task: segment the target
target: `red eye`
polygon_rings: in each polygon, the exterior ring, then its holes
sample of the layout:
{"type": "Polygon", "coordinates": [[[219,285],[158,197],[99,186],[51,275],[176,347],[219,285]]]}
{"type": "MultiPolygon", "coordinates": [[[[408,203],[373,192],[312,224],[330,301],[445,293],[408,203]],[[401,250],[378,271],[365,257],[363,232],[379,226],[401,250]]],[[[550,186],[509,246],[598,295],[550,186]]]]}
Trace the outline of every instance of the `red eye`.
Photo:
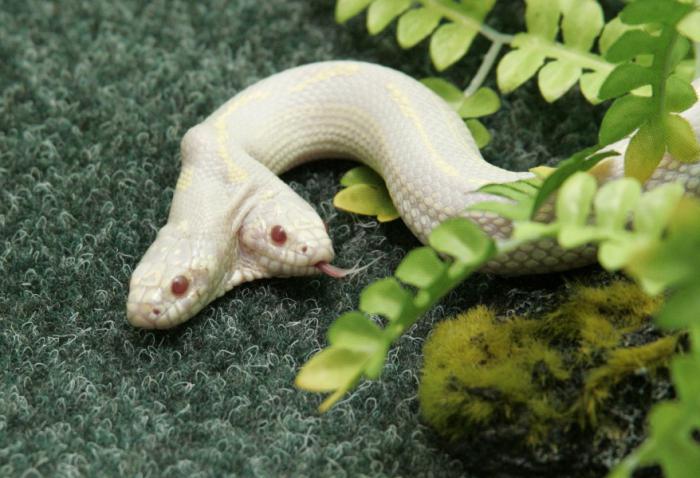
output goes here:
{"type": "Polygon", "coordinates": [[[282,226],[276,225],[272,227],[270,235],[273,242],[274,242],[278,245],[281,245],[285,243],[287,239],[287,235],[282,226]]]}
{"type": "Polygon", "coordinates": [[[175,277],[172,281],[171,286],[171,290],[174,295],[179,296],[184,294],[187,290],[189,286],[189,281],[184,275],[180,275],[175,277]]]}

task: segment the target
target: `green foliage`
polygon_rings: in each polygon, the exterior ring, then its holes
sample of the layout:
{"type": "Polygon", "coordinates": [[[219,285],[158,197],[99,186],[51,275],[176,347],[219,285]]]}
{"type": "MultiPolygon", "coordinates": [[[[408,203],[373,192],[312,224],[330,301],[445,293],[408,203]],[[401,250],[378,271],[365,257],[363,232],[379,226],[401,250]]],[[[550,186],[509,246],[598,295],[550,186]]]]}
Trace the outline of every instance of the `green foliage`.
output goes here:
{"type": "Polygon", "coordinates": [[[700,42],[700,11],[696,10],[691,12],[678,22],[677,27],[678,31],[682,34],[690,39],[695,42],[700,42]]]}
{"type": "Polygon", "coordinates": [[[603,10],[595,0],[570,1],[526,0],[526,21],[527,31],[514,36],[500,33],[483,24],[496,0],[481,1],[471,0],[420,0],[416,2],[401,0],[338,0],[336,6],[336,19],[342,23],[367,8],[367,29],[372,34],[380,33],[393,19],[398,18],[396,33],[398,43],[403,48],[410,48],[430,37],[429,53],[436,70],[441,71],[453,65],[467,54],[475,37],[481,33],[495,44],[492,53],[487,56],[468,91],[477,91],[495,61],[502,45],[510,45],[514,50],[501,59],[497,73],[499,86],[504,93],[512,91],[540,71],[538,82],[543,95],[547,101],[555,101],[580,80],[583,93],[590,101],[597,102],[597,89],[614,66],[590,51],[604,26],[603,10]]]}
{"type": "Polygon", "coordinates": [[[566,179],[576,172],[589,170],[604,159],[618,154],[614,152],[591,153],[599,148],[595,147],[584,150],[561,162],[559,166],[547,174],[543,178],[539,177],[510,183],[496,184],[489,184],[481,187],[479,191],[501,196],[514,201],[510,203],[505,203],[498,201],[484,201],[471,208],[477,210],[494,213],[513,220],[533,219],[542,206],[561,185],[566,179]]]}
{"type": "MultiPolygon", "coordinates": [[[[430,56],[438,72],[446,69],[466,55],[477,33],[486,37],[494,43],[467,91],[477,91],[495,62],[501,46],[508,45],[513,49],[500,60],[497,70],[498,86],[505,93],[512,91],[537,74],[540,91],[547,101],[554,102],[578,82],[584,95],[592,104],[604,99],[599,93],[609,74],[624,65],[616,74],[618,83],[613,81],[605,88],[618,87],[618,94],[612,95],[607,91],[607,98],[624,95],[636,86],[653,85],[666,78],[674,71],[686,82],[693,78],[693,61],[686,59],[689,39],[699,42],[700,12],[687,2],[672,0],[638,0],[629,4],[619,16],[605,23],[602,9],[596,0],[526,0],[525,32],[509,35],[495,31],[484,23],[496,0],[481,1],[470,0],[336,0],[336,18],[341,24],[367,8],[367,28],[372,35],[383,31],[394,19],[398,18],[396,33],[398,43],[403,48],[411,48],[430,36],[430,56]],[[663,54],[663,67],[659,62],[643,65],[646,56],[663,54]],[[645,68],[654,70],[655,81],[650,77],[651,71],[641,72],[645,68]],[[598,53],[592,51],[596,45],[596,38],[598,53]]],[[[655,97],[663,97],[654,90],[655,97]]]]}
{"type": "MultiPolygon", "coordinates": [[[[700,157],[700,145],[686,120],[676,114],[689,108],[698,99],[686,76],[671,74],[687,53],[687,40],[678,36],[674,24],[659,23],[659,19],[670,19],[677,22],[689,13],[690,6],[681,3],[665,0],[664,15],[658,16],[654,6],[658,2],[634,2],[624,9],[616,20],[611,21],[601,35],[600,48],[609,61],[620,63],[607,77],[600,87],[599,96],[604,99],[619,97],[608,110],[601,125],[598,145],[572,159],[559,170],[556,181],[552,180],[542,188],[540,196],[535,202],[533,212],[537,210],[556,187],[571,173],[577,170],[574,164],[586,164],[589,160],[583,156],[623,138],[637,130],[626,151],[625,164],[626,174],[644,180],[649,177],[667,150],[679,160],[692,161],[700,157]],[[640,24],[654,24],[654,35],[640,29],[640,24]],[[650,87],[651,95],[647,97],[638,96],[641,89],[650,87]],[[645,67],[644,58],[649,63],[645,67]]],[[[582,84],[582,90],[588,87],[582,84]]]]}
{"type": "MultiPolygon", "coordinates": [[[[501,211],[502,215],[513,220],[514,228],[512,238],[501,246],[501,251],[512,250],[527,242],[545,237],[555,237],[562,247],[569,249],[593,242],[599,244],[598,261],[608,270],[618,270],[633,264],[635,258],[653,244],[659,243],[665,230],[668,213],[678,206],[684,191],[683,186],[676,183],[664,184],[651,191],[642,193],[640,184],[632,178],[624,178],[609,182],[598,188],[594,177],[584,172],[577,172],[566,180],[558,193],[555,203],[556,219],[550,223],[542,223],[522,218],[522,207],[529,211],[535,194],[526,194],[516,204],[512,211],[501,211]],[[632,218],[632,228],[627,227],[630,214],[632,218]]],[[[631,269],[632,274],[652,294],[658,293],[660,284],[645,275],[645,270],[631,269]]],[[[477,204],[470,209],[494,212],[490,204],[477,204]]],[[[492,187],[488,192],[512,199],[512,194],[506,194],[492,187]]]]}
{"type": "Polygon", "coordinates": [[[360,311],[349,312],[339,317],[328,331],[329,347],[316,354],[303,367],[296,378],[296,386],[306,390],[320,392],[333,392],[319,407],[324,412],[336,402],[364,376],[377,379],[381,371],[389,346],[424,313],[480,265],[492,257],[495,252],[494,243],[475,225],[467,219],[451,219],[438,226],[430,235],[430,247],[419,248],[408,254],[400,264],[396,272],[396,278],[387,278],[369,285],[362,291],[360,299],[360,311]],[[387,325],[381,329],[369,316],[378,315],[388,320],[387,325]],[[402,286],[401,282],[418,288],[415,294],[402,286]],[[443,253],[451,258],[447,260],[439,259],[435,251],[443,253]]]}
{"type": "Polygon", "coordinates": [[[654,407],[649,415],[650,431],[646,441],[614,469],[610,476],[616,478],[631,477],[637,467],[659,464],[669,478],[689,478],[695,475],[700,466],[700,446],[692,435],[700,426],[700,416],[697,412],[700,408],[700,321],[697,314],[698,297],[700,297],[700,281],[697,277],[697,269],[700,265],[700,256],[697,252],[700,245],[700,205],[697,201],[686,199],[671,213],[667,239],[656,244],[631,267],[631,272],[657,287],[673,291],[657,318],[657,323],[662,327],[675,330],[686,330],[690,338],[691,349],[689,353],[674,358],[671,364],[671,373],[677,396],[675,400],[662,402],[654,407]]]}
{"type": "Polygon", "coordinates": [[[637,0],[626,7],[620,14],[621,21],[632,26],[655,24],[656,28],[652,33],[641,30],[630,30],[622,34],[610,47],[606,56],[610,61],[625,61],[613,70],[600,88],[601,99],[617,98],[604,117],[600,129],[599,140],[602,146],[619,140],[636,130],[625,155],[625,173],[644,181],[650,176],[667,150],[679,161],[693,161],[700,158],[700,146],[687,120],[676,114],[689,108],[697,101],[695,91],[688,81],[672,73],[686,56],[689,49],[689,41],[679,34],[677,26],[693,10],[691,5],[671,0],[637,0]],[[638,96],[635,91],[644,86],[651,86],[651,97],[638,96]],[[645,66],[640,57],[646,56],[654,59],[645,66]]]}
{"type": "Polygon", "coordinates": [[[479,204],[481,211],[489,212],[511,218],[525,219],[531,216],[531,213],[535,199],[534,195],[540,190],[542,184],[542,180],[538,178],[534,178],[510,183],[496,184],[488,184],[478,190],[482,192],[498,195],[512,200],[514,203],[506,203],[498,201],[484,201],[479,204]]]}
{"type": "Polygon", "coordinates": [[[459,106],[458,111],[463,118],[477,118],[495,113],[500,107],[500,100],[496,93],[491,88],[482,87],[473,94],[465,98],[464,102],[459,106]]]}
{"type": "Polygon", "coordinates": [[[481,23],[495,3],[495,0],[488,0],[479,2],[473,1],[456,3],[442,0],[432,0],[422,3],[428,8],[439,12],[444,9],[453,10],[457,14],[451,18],[445,15],[449,20],[435,29],[431,38],[429,48],[431,58],[437,70],[442,71],[457,62],[468,52],[473,40],[479,32],[481,23]]]}
{"type": "Polygon", "coordinates": [[[296,378],[296,387],[315,392],[333,392],[320,407],[320,411],[325,411],[359,381],[363,373],[370,378],[378,378],[390,342],[386,333],[360,312],[349,312],[338,318],[328,331],[329,346],[306,363],[296,378]]]}
{"type": "Polygon", "coordinates": [[[341,185],[346,186],[334,196],[333,204],[336,208],[358,214],[376,216],[379,222],[388,222],[398,218],[399,214],[394,206],[384,181],[379,175],[370,168],[365,166],[361,166],[349,170],[341,179],[341,185]]]}
{"type": "Polygon", "coordinates": [[[588,100],[596,101],[595,85],[591,84],[591,80],[600,81],[612,66],[589,52],[604,25],[603,11],[595,0],[568,1],[554,2],[543,0],[526,0],[526,20],[527,32],[516,35],[511,43],[514,50],[506,55],[501,61],[497,70],[499,87],[504,92],[512,91],[539,72],[538,85],[543,96],[547,101],[552,102],[559,98],[580,80],[585,70],[592,70],[587,79],[586,91],[588,100]],[[561,28],[563,42],[556,41],[561,28]],[[553,60],[545,64],[546,59],[553,60]]]}
{"type": "Polygon", "coordinates": [[[367,8],[367,27],[370,34],[377,34],[384,30],[398,16],[397,39],[402,48],[411,48],[431,35],[430,52],[433,62],[438,70],[443,70],[462,58],[468,51],[474,38],[479,32],[481,23],[494,5],[495,0],[479,1],[454,2],[447,0],[429,0],[421,2],[424,6],[412,8],[414,2],[407,0],[338,0],[336,4],[336,20],[342,23],[367,8]],[[448,22],[440,24],[442,18],[450,18],[448,22]]]}
{"type": "Polygon", "coordinates": [[[563,183],[569,177],[575,173],[581,171],[587,171],[594,167],[601,161],[609,157],[617,155],[615,152],[605,152],[590,154],[599,148],[595,147],[586,149],[561,162],[555,170],[545,178],[541,188],[539,188],[532,204],[529,216],[532,219],[542,206],[563,183]]]}
{"type": "Polygon", "coordinates": [[[409,11],[400,18],[397,28],[397,41],[402,48],[410,48],[421,42],[433,32],[440,22],[441,16],[438,12],[428,8],[420,7],[409,11]]]}
{"type": "Polygon", "coordinates": [[[497,422],[510,430],[514,427],[526,430],[525,443],[540,443],[552,429],[562,430],[576,422],[596,424],[605,413],[605,402],[610,399],[613,386],[642,369],[652,372],[658,367],[666,364],[675,349],[677,338],[671,335],[638,346],[627,346],[627,337],[638,333],[648,324],[651,314],[658,310],[661,300],[647,295],[631,282],[618,281],[604,287],[576,286],[563,303],[550,312],[536,317],[497,317],[495,311],[482,306],[475,307],[453,319],[442,322],[436,327],[424,347],[424,360],[419,395],[422,415],[441,435],[453,440],[465,435],[479,434],[485,427],[493,428],[497,422]]]}
{"type": "Polygon", "coordinates": [[[342,23],[361,12],[371,4],[373,0],[337,0],[335,12],[336,22],[342,23]]]}
{"type": "Polygon", "coordinates": [[[466,54],[473,40],[476,36],[478,32],[476,29],[462,26],[452,22],[439,26],[432,35],[430,45],[430,55],[437,70],[441,71],[452,65],[466,54]]]}
{"type": "Polygon", "coordinates": [[[369,7],[367,15],[367,27],[370,34],[377,34],[386,28],[394,19],[397,16],[410,7],[412,2],[411,0],[375,0],[369,7]]]}
{"type": "Polygon", "coordinates": [[[605,56],[610,61],[622,62],[609,75],[600,88],[600,99],[617,98],[604,117],[599,134],[600,145],[606,145],[623,138],[636,130],[625,155],[625,173],[644,181],[651,175],[667,150],[679,161],[694,161],[700,157],[700,146],[687,121],[676,113],[686,110],[696,102],[697,98],[694,90],[686,79],[671,74],[687,55],[690,43],[676,30],[679,24],[693,10],[691,5],[673,0],[636,0],[623,9],[619,16],[621,21],[629,26],[654,25],[652,32],[636,29],[626,31],[611,44],[605,56]],[[638,92],[641,87],[651,87],[650,97],[639,96],[638,92]],[[642,61],[645,56],[653,59],[648,65],[642,61]]]}

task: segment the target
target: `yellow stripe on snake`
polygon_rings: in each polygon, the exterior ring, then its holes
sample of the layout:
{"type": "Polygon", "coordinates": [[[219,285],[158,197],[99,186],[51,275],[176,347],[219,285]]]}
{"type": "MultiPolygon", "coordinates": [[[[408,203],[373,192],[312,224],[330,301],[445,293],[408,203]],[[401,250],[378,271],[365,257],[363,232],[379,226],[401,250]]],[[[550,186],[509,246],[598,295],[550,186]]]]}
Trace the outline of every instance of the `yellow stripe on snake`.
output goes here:
{"type": "MultiPolygon", "coordinates": [[[[533,176],[529,173],[511,172],[486,163],[461,119],[444,101],[420,83],[401,73],[381,66],[359,62],[343,61],[312,64],[284,71],[247,88],[185,134],[181,144],[182,168],[167,221],[133,273],[127,303],[127,318],[135,327],[170,328],[192,317],[206,305],[240,283],[260,278],[302,276],[321,272],[340,277],[344,271],[330,265],[335,253],[323,222],[314,209],[276,176],[306,161],[324,158],[352,158],[370,166],[384,178],[393,201],[408,228],[425,244],[430,231],[446,218],[458,216],[470,218],[496,240],[510,237],[511,222],[497,215],[465,211],[466,206],[495,197],[475,191],[483,184],[509,182],[533,176]]],[[[585,265],[596,258],[592,247],[566,251],[548,239],[523,246],[485,265],[484,271],[511,275],[555,271],[585,265]]],[[[645,187],[671,181],[681,181],[690,195],[700,193],[700,164],[682,164],[666,156],[645,187]]],[[[622,157],[608,158],[598,169],[602,181],[622,176],[622,157]]],[[[700,134],[700,104],[683,114],[700,134]]],[[[624,154],[628,139],[610,147],[624,154]]],[[[552,209],[542,211],[539,219],[551,219],[552,209]]]]}

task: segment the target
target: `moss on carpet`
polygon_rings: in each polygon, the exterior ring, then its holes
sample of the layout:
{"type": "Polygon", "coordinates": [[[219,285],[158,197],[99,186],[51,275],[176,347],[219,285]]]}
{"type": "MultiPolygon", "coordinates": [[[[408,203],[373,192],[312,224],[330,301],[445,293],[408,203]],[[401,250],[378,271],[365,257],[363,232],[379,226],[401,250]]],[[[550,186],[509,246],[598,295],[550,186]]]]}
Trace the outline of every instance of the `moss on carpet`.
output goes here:
{"type": "Polygon", "coordinates": [[[679,335],[665,335],[654,329],[649,319],[661,307],[662,299],[649,297],[635,284],[621,279],[609,284],[592,287],[575,284],[552,304],[552,310],[534,316],[502,315],[492,308],[479,305],[456,317],[436,324],[425,345],[419,397],[422,415],[444,438],[447,446],[466,461],[479,459],[478,469],[502,472],[509,470],[516,476],[526,473],[589,477],[603,476],[611,464],[623,458],[637,442],[644,425],[644,416],[638,411],[649,409],[655,400],[654,393],[668,391],[668,362],[678,348],[679,335]],[[506,446],[510,454],[475,453],[506,446]]]}
{"type": "MultiPolygon", "coordinates": [[[[270,74],[306,62],[345,58],[378,62],[420,77],[432,74],[424,45],[407,53],[399,50],[391,32],[370,39],[359,18],[343,28],[333,23],[332,1],[276,0],[112,2],[104,0],[66,2],[27,0],[0,3],[0,371],[0,475],[88,476],[480,476],[477,472],[446,454],[419,419],[416,393],[423,341],[435,322],[483,301],[498,299],[500,306],[522,312],[538,308],[567,277],[597,273],[597,269],[521,280],[475,276],[434,309],[392,349],[381,382],[365,383],[324,417],[316,414],[320,397],[293,389],[293,379],[301,364],[325,343],[325,332],[336,315],[356,307],[360,288],[392,271],[407,251],[418,244],[401,223],[381,224],[335,211],[330,203],[348,163],[320,163],[302,167],[283,177],[330,222],[340,266],[379,259],[361,275],[344,282],[321,278],[259,281],[238,288],[215,302],[186,325],[165,333],[133,330],[125,320],[124,307],[130,273],[164,222],[178,172],[178,144],[183,133],[243,87],[270,74]]],[[[602,110],[589,108],[575,92],[553,105],[545,105],[532,84],[505,98],[502,110],[485,121],[496,133],[486,158],[503,167],[522,170],[540,163],[553,164],[576,149],[593,142],[602,110]]],[[[474,71],[487,44],[479,39],[471,57],[448,75],[459,84],[474,71]]],[[[503,7],[492,22],[513,32],[521,16],[503,7]]]]}

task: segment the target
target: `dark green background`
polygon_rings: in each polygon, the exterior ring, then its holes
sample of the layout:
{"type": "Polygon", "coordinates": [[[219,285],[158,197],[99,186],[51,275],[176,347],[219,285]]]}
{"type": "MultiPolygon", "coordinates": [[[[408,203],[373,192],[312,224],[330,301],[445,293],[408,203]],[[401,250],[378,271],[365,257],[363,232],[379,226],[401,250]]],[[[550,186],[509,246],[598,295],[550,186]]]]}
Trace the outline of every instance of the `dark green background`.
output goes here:
{"type": "MultiPolygon", "coordinates": [[[[424,45],[407,52],[399,50],[391,31],[373,38],[364,31],[364,16],[343,27],[333,23],[333,1],[273,0],[114,2],[106,0],[53,2],[1,0],[0,5],[0,371],[0,476],[15,476],[33,469],[45,476],[108,475],[137,476],[209,476],[227,473],[245,476],[487,476],[444,453],[433,433],[420,422],[417,399],[422,345],[434,323],[480,302],[522,312],[538,307],[578,273],[508,280],[480,275],[469,280],[406,335],[390,353],[381,381],[364,383],[324,417],[315,412],[322,397],[296,390],[292,382],[299,367],[325,344],[325,333],[334,317],[357,306],[359,290],[373,280],[388,275],[416,241],[399,221],[386,225],[336,211],[330,204],[341,174],[352,164],[323,162],[302,167],[284,177],[330,223],[339,265],[374,262],[365,273],[341,282],[326,277],[260,281],[236,288],[174,332],[145,332],[133,329],[125,320],[124,307],[130,273],[165,219],[178,172],[178,146],[181,135],[242,88],[277,71],[312,61],[350,58],[382,63],[419,78],[433,74],[424,45]]],[[[594,140],[600,112],[587,105],[575,91],[554,105],[546,105],[531,84],[504,99],[503,109],[485,121],[496,137],[484,153],[493,164],[520,170],[542,163],[552,164],[594,140]]],[[[521,2],[503,2],[489,22],[508,32],[520,30],[521,2]]],[[[489,44],[478,39],[469,57],[447,75],[464,86],[489,44]]]]}

